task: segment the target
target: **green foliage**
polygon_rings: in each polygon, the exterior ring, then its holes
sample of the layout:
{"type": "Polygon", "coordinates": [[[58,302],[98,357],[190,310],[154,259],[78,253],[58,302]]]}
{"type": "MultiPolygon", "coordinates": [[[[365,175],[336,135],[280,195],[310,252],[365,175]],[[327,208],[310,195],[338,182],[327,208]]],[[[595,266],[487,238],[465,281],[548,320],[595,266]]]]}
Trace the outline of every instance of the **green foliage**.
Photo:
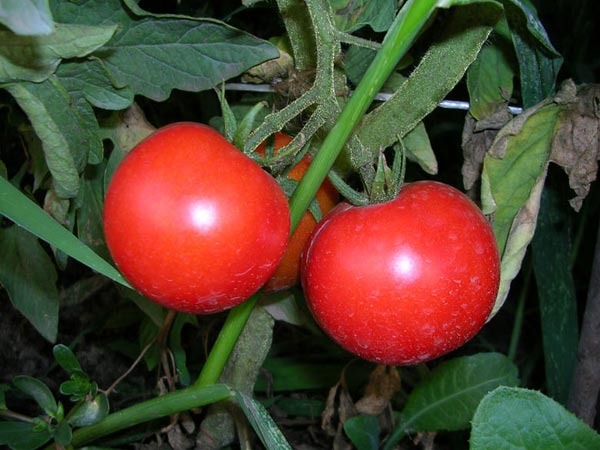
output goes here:
{"type": "Polygon", "coordinates": [[[500,450],[519,449],[531,450],[543,448],[548,450],[569,449],[591,449],[600,447],[600,436],[559,404],[539,392],[518,388],[501,387],[489,393],[482,401],[473,419],[473,426],[470,439],[472,450],[480,450],[492,448],[500,450]]]}
{"type": "Polygon", "coordinates": [[[0,23],[4,25],[16,34],[33,36],[50,34],[54,25],[50,9],[48,0],[29,0],[25,1],[19,0],[4,0],[0,6],[0,23]]]}
{"type": "Polygon", "coordinates": [[[467,429],[482,398],[489,392],[500,386],[516,386],[519,381],[516,367],[503,355],[496,353],[479,353],[472,356],[455,358],[440,365],[430,372],[412,391],[401,413],[401,420],[384,447],[389,450],[408,430],[423,431],[458,430],[467,429]]]}
{"type": "Polygon", "coordinates": [[[377,450],[379,447],[379,424],[376,416],[360,414],[349,419],[344,424],[344,430],[354,445],[359,450],[377,450]]]}
{"type": "MultiPolygon", "coordinates": [[[[12,226],[8,228],[0,228],[0,252],[3,256],[0,266],[0,283],[8,293],[13,305],[32,323],[42,336],[52,342],[56,339],[58,329],[59,307],[59,298],[56,286],[57,275],[55,267],[51,260],[38,241],[34,239],[24,230],[16,226],[12,226]]],[[[22,196],[15,188],[15,196],[22,196]]],[[[38,207],[34,206],[36,212],[40,211],[38,207]]],[[[5,180],[1,177],[0,183],[5,180]]]]}

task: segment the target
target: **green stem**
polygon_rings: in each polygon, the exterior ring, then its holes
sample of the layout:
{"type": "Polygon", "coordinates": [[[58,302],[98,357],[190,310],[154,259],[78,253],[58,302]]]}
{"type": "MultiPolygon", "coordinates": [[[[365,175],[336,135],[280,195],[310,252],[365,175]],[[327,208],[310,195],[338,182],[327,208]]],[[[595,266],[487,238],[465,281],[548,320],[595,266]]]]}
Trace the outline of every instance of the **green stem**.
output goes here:
{"type": "Polygon", "coordinates": [[[369,107],[375,96],[406,52],[426,22],[432,14],[436,5],[436,0],[409,0],[403,7],[388,32],[380,50],[342,111],[336,123],[330,131],[290,200],[291,216],[293,226],[298,223],[339,154],[354,128],[369,107]]]}
{"type": "Polygon", "coordinates": [[[258,299],[259,295],[255,294],[247,300],[234,308],[230,311],[210,352],[199,376],[194,384],[194,388],[198,388],[210,385],[217,382],[228,359],[258,299]]]}
{"type": "Polygon", "coordinates": [[[232,397],[232,392],[226,385],[213,385],[207,387],[199,388],[195,386],[166,394],[134,405],[109,415],[96,424],[76,430],[73,435],[72,446],[77,447],[98,438],[135,425],[171,415],[186,410],[203,406],[232,397]]]}

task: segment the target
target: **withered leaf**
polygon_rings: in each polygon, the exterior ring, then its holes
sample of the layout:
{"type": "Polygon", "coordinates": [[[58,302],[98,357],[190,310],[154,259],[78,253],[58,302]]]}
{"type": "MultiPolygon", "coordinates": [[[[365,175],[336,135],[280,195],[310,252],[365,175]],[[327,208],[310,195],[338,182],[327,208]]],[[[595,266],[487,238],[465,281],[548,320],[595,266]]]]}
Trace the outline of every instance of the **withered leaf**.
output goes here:
{"type": "Polygon", "coordinates": [[[576,196],[570,200],[571,206],[577,211],[581,208],[583,201],[589,192],[591,183],[596,179],[598,168],[598,159],[600,155],[600,84],[589,84],[576,86],[571,79],[563,83],[563,95],[556,100],[566,102],[567,106],[559,118],[559,123],[552,144],[551,161],[561,166],[568,176],[570,186],[574,191],[576,196]]]}
{"type": "Polygon", "coordinates": [[[499,130],[512,119],[512,115],[508,109],[506,104],[498,107],[493,114],[478,121],[471,114],[467,114],[462,135],[462,146],[464,159],[462,168],[463,184],[466,190],[470,190],[475,184],[480,177],[484,157],[487,151],[491,146],[499,130]]]}
{"type": "Polygon", "coordinates": [[[358,412],[370,415],[378,415],[384,412],[389,405],[390,401],[394,394],[400,390],[401,384],[400,376],[397,368],[383,365],[378,365],[371,373],[363,396],[355,405],[358,412]]]}

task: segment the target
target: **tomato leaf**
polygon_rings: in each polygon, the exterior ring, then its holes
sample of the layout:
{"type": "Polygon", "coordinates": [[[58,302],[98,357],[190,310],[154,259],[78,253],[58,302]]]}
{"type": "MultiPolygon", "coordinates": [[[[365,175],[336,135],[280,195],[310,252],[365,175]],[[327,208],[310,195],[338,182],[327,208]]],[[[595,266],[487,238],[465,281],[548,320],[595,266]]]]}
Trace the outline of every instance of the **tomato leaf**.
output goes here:
{"type": "Polygon", "coordinates": [[[98,163],[103,153],[103,148],[99,136],[99,127],[94,114],[86,100],[82,98],[73,100],[58,79],[54,77],[41,83],[33,83],[25,82],[7,86],[8,91],[27,114],[37,135],[41,139],[47,164],[52,174],[54,187],[58,195],[64,198],[76,197],[79,187],[79,175],[88,161],[88,157],[98,163]]]}
{"type": "Polygon", "coordinates": [[[480,120],[493,114],[499,106],[507,102],[512,96],[514,72],[512,66],[512,61],[509,55],[511,50],[503,35],[509,31],[501,32],[495,30],[507,28],[506,20],[502,19],[496,27],[487,44],[483,46],[477,58],[469,68],[467,72],[467,87],[469,92],[470,106],[469,111],[475,119],[480,120]]]}
{"type": "Polygon", "coordinates": [[[128,108],[133,102],[133,91],[128,87],[114,87],[114,81],[110,79],[110,75],[100,60],[82,60],[75,62],[63,62],[56,71],[56,75],[68,91],[72,93],[78,93],[93,105],[99,108],[109,110],[120,110],[128,108]]]}
{"type": "Polygon", "coordinates": [[[36,423],[5,421],[0,422],[0,444],[7,446],[14,450],[34,450],[40,447],[51,440],[52,434],[48,428],[38,429],[36,423]]]}
{"type": "Polygon", "coordinates": [[[48,78],[56,69],[63,58],[69,58],[84,57],[100,47],[110,39],[117,29],[115,25],[100,26],[69,24],[55,24],[53,33],[46,36],[19,36],[8,30],[0,30],[0,83],[7,83],[21,81],[41,82],[48,78]]]}
{"type": "Polygon", "coordinates": [[[104,235],[102,227],[102,214],[104,194],[104,164],[100,164],[95,166],[88,166],[84,172],[82,179],[78,197],[76,201],[77,207],[76,213],[77,235],[80,240],[89,247],[97,254],[108,261],[110,256],[104,240],[104,235]]]}
{"type": "Polygon", "coordinates": [[[503,355],[496,353],[480,353],[472,356],[459,357],[441,364],[434,369],[413,389],[401,414],[401,421],[388,440],[384,448],[389,449],[404,436],[408,430],[423,431],[459,430],[467,429],[479,403],[486,394],[501,385],[515,386],[518,382],[517,368],[503,355]]]}
{"type": "Polygon", "coordinates": [[[475,414],[470,439],[470,450],[494,449],[535,450],[539,449],[554,450],[570,450],[600,448],[600,436],[558,403],[539,392],[515,387],[499,387],[487,395],[481,402],[475,414]]]}
{"type": "Polygon", "coordinates": [[[432,44],[408,80],[399,87],[390,99],[370,113],[366,115],[355,132],[361,142],[366,143],[373,149],[390,146],[409,132],[427,115],[436,108],[439,103],[462,78],[466,70],[476,57],[502,12],[496,3],[487,3],[462,6],[452,9],[440,38],[432,44]]]}
{"type": "Polygon", "coordinates": [[[500,130],[493,144],[484,159],[482,178],[482,201],[484,213],[493,213],[493,228],[502,258],[501,279],[499,292],[492,312],[492,316],[496,313],[505,301],[512,281],[519,272],[524,255],[534,233],[539,206],[539,201],[546,173],[552,139],[562,106],[548,101],[528,110],[515,118],[500,130]]]}
{"type": "Polygon", "coordinates": [[[496,387],[502,385],[514,386],[518,383],[517,368],[503,355],[496,353],[481,353],[472,356],[460,357],[448,361],[433,369],[427,377],[417,385],[411,393],[402,414],[405,421],[410,423],[413,429],[421,431],[454,430],[466,429],[481,399],[487,393],[496,387]]]}
{"type": "Polygon", "coordinates": [[[18,227],[13,226],[8,228],[0,228],[0,253],[2,257],[0,261],[0,283],[6,290],[15,308],[25,316],[42,336],[50,342],[54,342],[58,331],[59,299],[56,284],[57,276],[55,267],[50,258],[41,246],[37,239],[32,239],[30,234],[18,227]]]}
{"type": "Polygon", "coordinates": [[[55,26],[49,6],[49,0],[30,0],[26,1],[18,0],[5,0],[0,5],[0,23],[4,25],[18,35],[46,35],[50,34],[55,26]]]}
{"type": "Polygon", "coordinates": [[[330,3],[334,13],[334,18],[336,26],[340,31],[351,32],[356,30],[364,26],[370,26],[375,32],[382,32],[387,30],[391,25],[395,16],[395,10],[397,2],[394,0],[331,0],[330,3]]]}

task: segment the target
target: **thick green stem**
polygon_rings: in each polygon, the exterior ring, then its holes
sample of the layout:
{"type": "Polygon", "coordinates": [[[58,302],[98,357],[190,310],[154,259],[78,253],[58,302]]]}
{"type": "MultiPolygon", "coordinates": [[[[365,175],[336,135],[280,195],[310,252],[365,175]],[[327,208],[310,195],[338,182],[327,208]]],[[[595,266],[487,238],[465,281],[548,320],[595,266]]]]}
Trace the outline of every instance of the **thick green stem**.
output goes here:
{"type": "Polygon", "coordinates": [[[232,391],[224,385],[213,385],[202,388],[194,387],[180,390],[139,403],[111,414],[98,423],[75,431],[71,444],[76,447],[101,437],[132,426],[138,424],[164,417],[186,410],[199,407],[232,397],[232,391]]]}
{"type": "Polygon", "coordinates": [[[384,40],[383,45],[351,97],[345,106],[335,124],[321,146],[313,161],[293,195],[290,201],[292,224],[297,224],[317,192],[318,188],[325,178],[357,123],[364,114],[376,95],[408,49],[420,31],[435,9],[436,0],[409,0],[404,6],[398,15],[384,40]]]}
{"type": "Polygon", "coordinates": [[[201,372],[193,387],[203,387],[217,382],[230,355],[258,299],[259,295],[255,294],[243,303],[235,307],[230,311],[210,352],[201,372]]]}

